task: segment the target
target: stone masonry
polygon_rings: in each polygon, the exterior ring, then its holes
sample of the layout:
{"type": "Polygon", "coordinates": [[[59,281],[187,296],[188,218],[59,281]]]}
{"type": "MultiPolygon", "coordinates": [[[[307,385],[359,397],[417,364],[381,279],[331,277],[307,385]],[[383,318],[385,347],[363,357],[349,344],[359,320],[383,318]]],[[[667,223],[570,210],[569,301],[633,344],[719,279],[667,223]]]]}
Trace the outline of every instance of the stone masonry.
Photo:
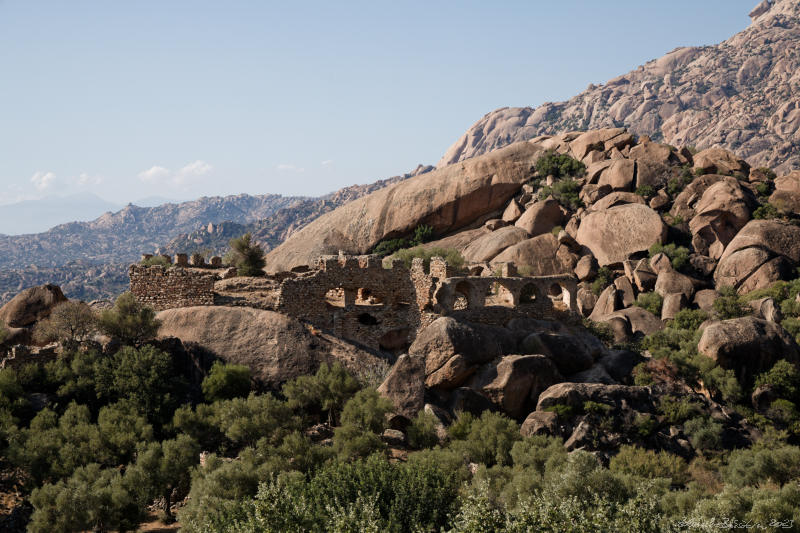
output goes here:
{"type": "Polygon", "coordinates": [[[417,258],[408,269],[401,261],[395,261],[386,269],[378,256],[322,256],[312,268],[302,272],[283,272],[270,277],[222,279],[219,273],[209,269],[134,265],[130,267],[131,291],[138,300],[159,310],[200,305],[222,305],[245,306],[272,310],[300,319],[343,338],[377,349],[400,351],[409,345],[420,330],[439,316],[456,315],[467,320],[500,324],[519,315],[550,319],[559,311],[554,302],[560,302],[562,312],[575,312],[577,281],[573,275],[533,277],[520,277],[512,264],[503,265],[501,276],[464,275],[438,257],[432,259],[428,268],[417,258]]]}

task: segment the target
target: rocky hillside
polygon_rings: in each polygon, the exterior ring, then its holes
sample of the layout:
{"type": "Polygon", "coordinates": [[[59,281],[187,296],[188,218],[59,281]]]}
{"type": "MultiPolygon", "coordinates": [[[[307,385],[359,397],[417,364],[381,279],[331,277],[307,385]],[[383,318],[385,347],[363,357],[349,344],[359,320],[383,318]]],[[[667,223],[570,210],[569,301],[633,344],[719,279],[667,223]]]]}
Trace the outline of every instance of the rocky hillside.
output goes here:
{"type": "Polygon", "coordinates": [[[434,167],[419,165],[416,169],[409,173],[364,185],[356,185],[343,188],[318,198],[300,200],[287,207],[280,209],[268,216],[247,224],[240,224],[228,221],[218,224],[209,224],[189,233],[178,235],[167,244],[159,248],[159,253],[173,254],[178,253],[188,253],[208,251],[219,254],[225,251],[231,239],[249,231],[265,250],[270,250],[285,240],[288,236],[322,215],[346,203],[387,186],[430,171],[434,167]]]}
{"type": "Polygon", "coordinates": [[[287,236],[321,215],[343,204],[391,184],[430,171],[433,167],[420,165],[412,172],[364,185],[352,185],[318,198],[284,197],[277,195],[253,196],[249,195],[203,198],[196,201],[145,208],[130,205],[115,213],[108,213],[91,222],[75,222],[58,226],[44,233],[15,236],[0,236],[0,302],[5,302],[24,288],[51,282],[60,284],[68,297],[88,300],[113,297],[128,288],[127,266],[139,259],[140,254],[157,250],[161,253],[224,252],[231,238],[250,231],[262,246],[269,250],[284,240],[287,236]]]}
{"type": "Polygon", "coordinates": [[[267,216],[302,199],[277,195],[252,196],[243,194],[238,196],[218,197],[205,197],[194,201],[146,208],[129,205],[116,213],[107,213],[96,219],[88,222],[75,222],[59,225],[44,233],[15,236],[0,236],[0,269],[24,268],[30,265],[41,267],[55,267],[79,260],[101,263],[129,262],[137,259],[141,253],[152,250],[178,233],[196,229],[199,225],[227,220],[242,223],[251,222],[267,216]]]}
{"type": "Polygon", "coordinates": [[[800,167],[800,29],[800,4],[794,0],[764,1],[751,12],[752,25],[721,44],[712,46],[679,48],[630,72],[598,86],[591,85],[587,90],[565,102],[546,103],[537,108],[502,108],[488,114],[471,127],[446,153],[439,163],[439,167],[470,158],[518,141],[532,139],[539,135],[608,127],[627,127],[632,133],[649,136],[675,146],[694,146],[700,149],[718,146],[734,151],[756,166],[769,166],[779,171],[787,171],[800,167]]]}

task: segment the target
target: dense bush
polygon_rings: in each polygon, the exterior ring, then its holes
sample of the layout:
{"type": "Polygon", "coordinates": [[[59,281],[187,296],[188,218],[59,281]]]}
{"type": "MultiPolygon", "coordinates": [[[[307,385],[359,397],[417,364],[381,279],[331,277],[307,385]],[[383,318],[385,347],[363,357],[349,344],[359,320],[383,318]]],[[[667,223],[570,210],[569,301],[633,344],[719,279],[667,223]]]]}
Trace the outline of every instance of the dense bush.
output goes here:
{"type": "Polygon", "coordinates": [[[422,258],[426,269],[429,267],[431,258],[436,257],[441,257],[451,266],[458,269],[464,266],[465,261],[462,255],[456,249],[448,249],[435,247],[431,248],[416,247],[412,248],[401,249],[384,260],[384,265],[390,265],[393,259],[400,259],[406,267],[410,269],[413,259],[418,258],[422,258]]]}
{"type": "Polygon", "coordinates": [[[410,237],[390,239],[381,241],[373,250],[373,254],[384,256],[392,254],[403,249],[417,247],[433,239],[433,227],[424,224],[416,227],[410,237]]]}
{"type": "Polygon", "coordinates": [[[254,242],[250,233],[246,233],[240,237],[233,239],[229,242],[230,249],[225,258],[227,263],[236,267],[238,276],[264,276],[263,268],[265,266],[264,251],[258,244],[254,242]]]}
{"type": "Polygon", "coordinates": [[[37,323],[34,329],[33,335],[35,340],[45,343],[52,342],[59,342],[68,348],[73,348],[89,339],[97,331],[97,317],[94,311],[84,302],[74,301],[66,301],[58,304],[52,309],[48,318],[37,323]]]}
{"type": "Polygon", "coordinates": [[[545,199],[550,195],[563,206],[572,210],[576,210],[584,205],[580,197],[581,186],[579,182],[569,178],[556,181],[550,186],[542,186],[539,190],[539,198],[545,199]]]}
{"type": "Polygon", "coordinates": [[[613,272],[607,267],[601,267],[598,271],[596,276],[590,287],[593,294],[600,295],[604,289],[613,283],[613,272]]]}
{"type": "Polygon", "coordinates": [[[567,177],[581,177],[585,171],[585,165],[581,162],[565,154],[560,154],[553,150],[548,150],[544,155],[538,158],[535,164],[535,169],[542,178],[551,175],[557,179],[567,177]]]}
{"type": "Polygon", "coordinates": [[[713,308],[718,317],[723,320],[728,319],[742,317],[751,313],[751,309],[746,304],[737,292],[735,288],[727,286],[717,288],[720,296],[713,302],[713,308]]]}
{"type": "Polygon", "coordinates": [[[152,308],[140,304],[130,292],[126,292],[118,297],[113,308],[101,312],[98,319],[99,328],[108,336],[119,339],[123,344],[132,345],[138,345],[155,338],[161,323],[155,318],[155,313],[152,308]]]}
{"type": "Polygon", "coordinates": [[[661,295],[655,292],[651,292],[647,293],[640,293],[635,301],[635,305],[648,311],[658,317],[661,317],[661,310],[663,303],[663,299],[661,295]]]}
{"type": "Polygon", "coordinates": [[[663,253],[670,259],[672,266],[675,270],[681,270],[686,268],[689,263],[689,250],[685,247],[677,245],[673,243],[666,244],[654,243],[649,249],[649,257],[651,258],[659,253],[663,253]]]}
{"type": "Polygon", "coordinates": [[[207,401],[223,400],[247,396],[251,387],[251,377],[249,367],[243,365],[229,364],[219,361],[215,361],[212,366],[209,373],[203,380],[201,387],[204,396],[207,401]]]}

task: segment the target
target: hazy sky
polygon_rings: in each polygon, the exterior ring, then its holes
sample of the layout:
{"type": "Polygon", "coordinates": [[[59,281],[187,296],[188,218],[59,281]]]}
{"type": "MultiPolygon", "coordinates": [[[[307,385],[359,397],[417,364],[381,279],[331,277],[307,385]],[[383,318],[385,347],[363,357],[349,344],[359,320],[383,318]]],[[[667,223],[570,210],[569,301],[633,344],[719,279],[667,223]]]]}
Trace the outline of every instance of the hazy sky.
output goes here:
{"type": "Polygon", "coordinates": [[[716,43],[745,28],[755,0],[717,0],[654,2],[638,0],[541,2],[433,1],[298,2],[284,1],[80,1],[0,0],[0,204],[45,195],[90,191],[119,204],[152,195],[183,199],[212,194],[267,193],[318,195],[353,183],[365,183],[409,171],[419,163],[435,164],[447,148],[475,121],[496,107],[533,105],[566,99],[593,83],[602,83],[676,47],[716,43]]]}

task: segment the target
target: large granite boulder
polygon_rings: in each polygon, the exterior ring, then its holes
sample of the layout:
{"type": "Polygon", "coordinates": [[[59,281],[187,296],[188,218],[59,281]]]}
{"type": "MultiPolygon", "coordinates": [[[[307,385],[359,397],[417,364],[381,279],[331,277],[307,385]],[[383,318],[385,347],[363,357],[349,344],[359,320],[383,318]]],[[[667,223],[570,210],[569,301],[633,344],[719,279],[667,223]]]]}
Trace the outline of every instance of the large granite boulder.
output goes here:
{"type": "Polygon", "coordinates": [[[727,246],[714,273],[715,286],[733,286],[743,293],[766,287],[775,281],[793,276],[794,270],[800,263],[800,227],[774,220],[752,220],[745,225],[727,246]]]}
{"type": "Polygon", "coordinates": [[[523,229],[532,236],[550,232],[555,227],[564,223],[565,215],[558,201],[551,197],[530,205],[516,222],[515,226],[523,229]]]}
{"type": "Polygon", "coordinates": [[[699,169],[706,173],[727,174],[732,174],[738,172],[747,175],[750,169],[749,165],[743,160],[738,158],[731,152],[721,148],[711,148],[701,151],[693,156],[693,160],[694,168],[699,169]]]}
{"type": "Polygon", "coordinates": [[[49,284],[25,289],[0,308],[0,323],[4,323],[8,328],[18,328],[30,326],[40,320],[48,317],[53,308],[58,304],[67,300],[58,286],[49,284]]]}
{"type": "Polygon", "coordinates": [[[516,345],[516,341],[510,332],[504,328],[460,322],[451,317],[440,317],[422,330],[409,348],[408,353],[412,355],[417,355],[425,358],[425,375],[431,375],[445,365],[453,356],[460,355],[463,359],[463,364],[467,367],[485,363],[503,354],[513,351],[516,345]]]}
{"type": "Polygon", "coordinates": [[[353,254],[366,254],[382,240],[408,235],[418,226],[423,224],[432,227],[435,235],[445,234],[466,226],[482,216],[503,209],[512,197],[530,177],[531,168],[543,151],[541,147],[523,141],[485,155],[414,177],[382,189],[346,204],[318,218],[291,236],[266,256],[267,271],[282,271],[303,265],[311,265],[320,255],[337,254],[340,250],[353,254]]]}
{"type": "Polygon", "coordinates": [[[174,337],[203,349],[226,362],[245,365],[250,368],[253,376],[269,388],[277,388],[289,379],[315,372],[322,361],[331,364],[338,361],[353,372],[386,365],[382,358],[335,337],[322,333],[313,334],[301,321],[276,312],[243,307],[201,306],[165,310],[158,313],[157,317],[162,323],[159,333],[160,338],[174,337]]]}
{"type": "Polygon", "coordinates": [[[490,261],[506,249],[529,238],[528,232],[524,229],[514,226],[508,226],[481,236],[469,244],[464,250],[462,254],[466,261],[476,263],[490,261]]]}
{"type": "Polygon", "coordinates": [[[716,182],[707,188],[694,208],[696,214],[688,224],[693,237],[692,244],[696,252],[714,259],[719,259],[722,255],[726,246],[750,219],[751,208],[755,203],[751,193],[743,188],[735,179],[730,178],[716,182]]]}
{"type": "Polygon", "coordinates": [[[778,359],[785,359],[795,363],[800,362],[800,352],[794,339],[779,324],[750,316],[717,322],[707,325],[704,329],[698,345],[698,352],[714,360],[723,368],[734,370],[740,382],[744,385],[752,384],[755,376],[770,369],[778,359]]]}
{"type": "Polygon", "coordinates": [[[399,357],[378,389],[380,394],[392,401],[396,413],[410,420],[424,407],[425,377],[425,361],[423,357],[404,354],[399,357]]]}
{"type": "Polygon", "coordinates": [[[781,211],[797,214],[800,214],[800,170],[795,170],[787,175],[779,177],[774,180],[775,189],[769,199],[769,203],[773,205],[781,211]]]}
{"type": "Polygon", "coordinates": [[[497,263],[512,262],[518,267],[528,267],[529,275],[538,276],[567,274],[572,272],[579,258],[569,251],[567,247],[559,245],[558,238],[550,233],[546,233],[521,242],[508,248],[494,258],[492,262],[497,263]]]}
{"type": "Polygon", "coordinates": [[[639,410],[643,407],[645,411],[650,411],[651,401],[650,392],[647,387],[588,383],[570,383],[566,382],[554,385],[549,388],[539,395],[536,411],[541,411],[556,405],[565,405],[582,409],[585,402],[591,401],[619,407],[623,402],[632,408],[639,410]]]}
{"type": "Polygon", "coordinates": [[[601,266],[620,263],[626,260],[634,253],[647,251],[654,243],[663,243],[666,237],[667,229],[659,214],[645,205],[637,204],[625,204],[590,213],[581,221],[576,238],[579,243],[589,248],[601,266]]]}
{"type": "Polygon", "coordinates": [[[542,355],[510,355],[504,357],[496,364],[489,364],[484,367],[476,374],[471,383],[471,387],[490,399],[496,406],[509,415],[516,418],[528,412],[535,405],[540,393],[552,385],[563,380],[555,366],[548,358],[542,355]]]}

